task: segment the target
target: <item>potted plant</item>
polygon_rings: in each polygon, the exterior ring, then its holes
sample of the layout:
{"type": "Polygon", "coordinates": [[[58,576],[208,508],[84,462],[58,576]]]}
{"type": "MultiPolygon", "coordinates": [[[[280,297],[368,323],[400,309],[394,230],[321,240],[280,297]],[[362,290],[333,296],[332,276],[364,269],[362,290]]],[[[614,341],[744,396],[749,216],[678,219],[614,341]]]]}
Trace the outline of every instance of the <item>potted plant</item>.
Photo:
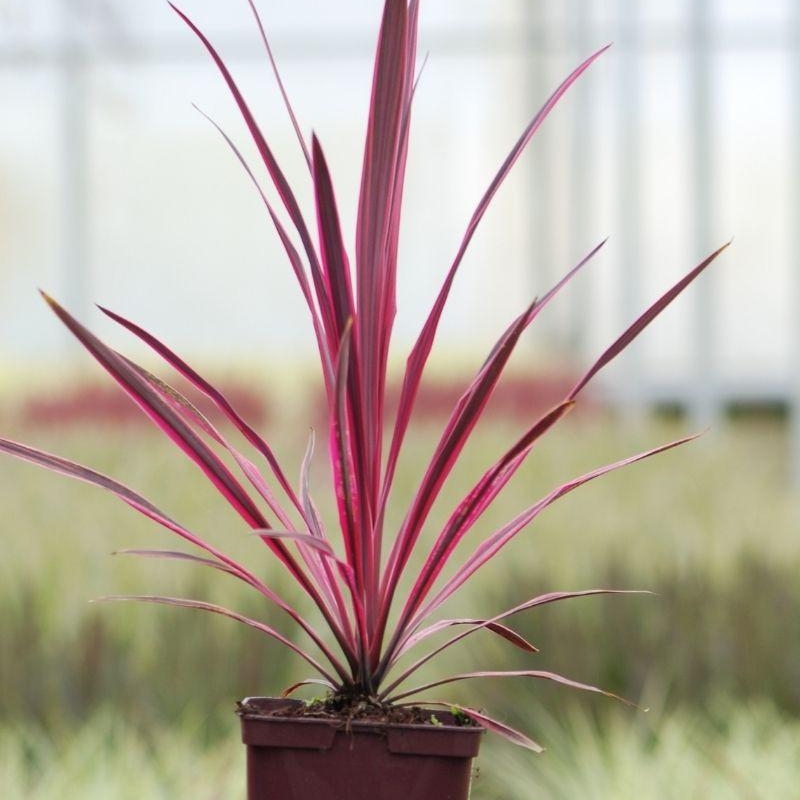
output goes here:
{"type": "Polygon", "coordinates": [[[291,223],[290,233],[232,140],[222,134],[259,192],[306,300],[319,354],[328,410],[328,446],[339,520],[322,520],[309,490],[309,468],[315,441],[309,441],[298,488],[292,485],[267,442],[242,418],[226,398],[168,346],[132,322],[107,309],[102,311],[145,343],[217,408],[267,466],[263,472],[176,389],[103,343],[53,299],[43,295],[51,309],[141,409],[190,458],[299,585],[327,625],[325,634],[249,569],[177,522],[135,491],[91,469],[5,438],[0,441],[2,451],[105,489],[195,547],[198,553],[167,550],[132,550],[137,555],[189,561],[236,577],[283,611],[302,640],[237,612],[197,600],[155,596],[117,598],[189,607],[233,618],[280,642],[305,661],[314,674],[285,689],[281,698],[247,698],[237,707],[248,752],[249,798],[255,799],[467,797],[471,762],[486,729],[533,751],[542,749],[531,738],[476,709],[452,703],[430,692],[452,682],[482,678],[536,678],[608,695],[606,691],[542,670],[468,671],[411,687],[407,684],[423,665],[468,636],[484,630],[531,654],[537,649],[504,623],[509,617],[544,604],[617,590],[601,589],[548,593],[479,619],[439,618],[440,609],[464,584],[555,501],[592,479],[694,439],[688,436],[594,470],[556,488],[477,543],[468,559],[454,564],[455,551],[545,433],[572,410],[585,386],[709,265],[724,248],[713,253],[664,294],[607,347],[560,403],[531,424],[458,503],[441,529],[423,537],[428,514],[473,431],[523,332],[563,287],[601,248],[597,245],[548,292],[529,303],[504,331],[455,405],[398,530],[387,530],[384,521],[399,457],[441,317],[465,251],[496,192],[539,127],[568,88],[606,48],[590,56],[567,77],[528,124],[483,195],[406,364],[398,409],[391,425],[388,451],[384,451],[387,367],[394,314],[399,226],[415,78],[419,0],[385,0],[376,56],[358,209],[354,266],[347,251],[325,155],[316,135],[308,143],[288,100],[253,0],[249,1],[314,184],[316,239],[277,161],[230,72],[210,42],[182,11],[174,9],[207,49],[230,90],[291,223]],[[287,698],[297,687],[321,684],[326,696],[310,704],[287,698]],[[417,573],[409,575],[410,555],[421,547],[427,553],[417,573]],[[412,588],[401,591],[401,578],[408,578],[412,588]]]}

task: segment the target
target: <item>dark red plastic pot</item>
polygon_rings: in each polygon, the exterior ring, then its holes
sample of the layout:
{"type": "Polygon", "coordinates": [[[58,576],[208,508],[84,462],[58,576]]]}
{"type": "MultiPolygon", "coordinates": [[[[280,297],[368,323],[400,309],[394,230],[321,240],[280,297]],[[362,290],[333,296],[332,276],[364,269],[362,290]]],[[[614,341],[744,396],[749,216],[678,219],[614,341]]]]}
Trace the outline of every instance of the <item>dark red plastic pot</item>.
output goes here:
{"type": "Polygon", "coordinates": [[[483,730],[479,727],[458,727],[448,712],[435,712],[440,725],[413,725],[352,721],[347,726],[335,720],[268,715],[301,701],[267,698],[248,698],[240,711],[243,741],[247,747],[248,800],[468,800],[472,759],[477,755],[483,730]]]}

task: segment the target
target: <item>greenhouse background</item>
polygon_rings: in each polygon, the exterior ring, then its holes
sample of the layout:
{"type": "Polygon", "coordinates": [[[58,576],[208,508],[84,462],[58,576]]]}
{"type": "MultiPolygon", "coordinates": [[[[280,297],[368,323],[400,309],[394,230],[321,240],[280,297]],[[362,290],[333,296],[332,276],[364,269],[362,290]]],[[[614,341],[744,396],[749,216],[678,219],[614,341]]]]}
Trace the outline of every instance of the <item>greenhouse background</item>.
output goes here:
{"type": "MultiPolygon", "coordinates": [[[[424,10],[422,50],[431,54],[418,94],[404,235],[399,342],[409,345],[480,193],[523,125],[572,64],[603,43],[615,44],[546,124],[473,245],[445,325],[446,342],[479,347],[525,297],[537,294],[600,239],[611,236],[607,251],[543,323],[549,330],[530,345],[556,358],[586,358],[666,283],[723,241],[736,237],[728,258],[626,359],[625,403],[674,400],[707,419],[728,402],[797,406],[800,338],[796,235],[799,123],[794,100],[800,93],[800,12],[788,2],[506,2],[430,2],[424,10]]],[[[61,356],[64,333],[46,319],[34,289],[42,285],[88,320],[91,302],[100,301],[153,325],[180,350],[218,358],[269,361],[271,350],[308,356],[311,342],[299,334],[302,309],[276,238],[267,226],[257,197],[211,127],[189,105],[194,101],[245,144],[235,111],[204,53],[164,3],[97,0],[4,1],[0,7],[0,75],[6,124],[2,128],[3,234],[0,356],[4,364],[61,356]]],[[[263,11],[303,126],[315,129],[329,148],[346,220],[353,220],[375,16],[361,2],[279,4],[263,11]]],[[[292,180],[303,190],[308,184],[245,3],[193,2],[192,13],[211,31],[246,87],[292,180]]]]}

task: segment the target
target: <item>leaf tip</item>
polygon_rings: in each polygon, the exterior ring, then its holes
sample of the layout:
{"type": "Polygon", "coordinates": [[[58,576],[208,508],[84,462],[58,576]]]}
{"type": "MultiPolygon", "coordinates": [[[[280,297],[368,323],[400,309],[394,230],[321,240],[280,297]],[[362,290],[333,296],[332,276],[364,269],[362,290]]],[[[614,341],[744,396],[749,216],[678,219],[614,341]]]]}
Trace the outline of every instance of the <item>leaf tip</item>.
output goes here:
{"type": "Polygon", "coordinates": [[[54,309],[59,307],[58,303],[51,297],[48,293],[41,289],[38,289],[40,295],[50,307],[54,309]]]}
{"type": "Polygon", "coordinates": [[[733,235],[731,238],[711,253],[711,255],[707,258],[705,263],[709,264],[713,261],[720,255],[729,247],[731,246],[734,240],[733,235]]]}
{"type": "Polygon", "coordinates": [[[93,604],[109,602],[121,600],[130,599],[128,597],[117,595],[107,595],[91,599],[89,602],[93,604]]]}

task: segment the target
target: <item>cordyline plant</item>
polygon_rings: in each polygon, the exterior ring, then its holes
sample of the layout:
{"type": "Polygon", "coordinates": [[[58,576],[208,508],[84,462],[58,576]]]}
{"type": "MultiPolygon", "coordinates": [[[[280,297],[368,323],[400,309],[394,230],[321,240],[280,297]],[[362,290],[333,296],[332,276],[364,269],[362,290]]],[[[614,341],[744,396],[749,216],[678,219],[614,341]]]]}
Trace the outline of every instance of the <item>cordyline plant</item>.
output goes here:
{"type": "MultiPolygon", "coordinates": [[[[287,689],[322,683],[337,701],[406,705],[407,698],[447,683],[481,677],[523,677],[543,679],[606,695],[610,693],[543,670],[471,671],[408,689],[406,681],[434,656],[484,628],[524,651],[535,654],[536,648],[502,621],[530,608],[570,598],[618,592],[610,589],[547,593],[483,619],[437,619],[440,608],[478,571],[555,501],[591,480],[694,439],[691,435],[589,472],[556,488],[481,540],[466,560],[452,565],[454,553],[542,437],[573,408],[588,382],[636,338],[725,248],[715,251],[664,294],[604,351],[557,406],[532,423],[457,505],[430,542],[421,538],[431,510],[465,446],[524,331],[555,296],[603,245],[596,246],[548,292],[530,303],[506,328],[454,407],[398,530],[385,530],[385,512],[420,385],[450,291],[469,244],[490,203],[524,149],[563,94],[606,48],[590,56],[565,79],[524,129],[479,202],[407,362],[388,450],[384,455],[387,367],[395,312],[399,230],[415,78],[419,0],[386,0],[377,46],[355,234],[354,267],[347,252],[328,164],[316,135],[307,142],[288,99],[253,0],[248,0],[309,170],[315,201],[316,237],[246,101],[222,59],[207,38],[183,12],[172,7],[205,46],[231,93],[291,224],[289,231],[231,138],[220,131],[256,187],[283,246],[306,303],[320,356],[328,410],[328,444],[338,512],[338,534],[322,521],[308,487],[314,436],[303,459],[298,489],[293,487],[269,445],[237,412],[226,398],[176,353],[144,329],[104,307],[102,311],[141,340],[214,404],[266,463],[268,477],[178,391],[99,340],[48,295],[43,296],[58,317],[153,422],[188,456],[287,570],[320,613],[332,637],[325,636],[254,573],[168,516],[140,494],[94,470],[9,440],[0,440],[2,451],[103,488],[204,552],[204,556],[169,550],[128,550],[132,554],[188,561],[230,574],[279,607],[304,633],[314,648],[298,643],[264,623],[210,603],[173,597],[143,596],[120,598],[195,608],[233,618],[281,642],[310,664],[316,675],[287,689]],[[412,553],[423,546],[427,553],[417,573],[407,575],[412,553]],[[428,653],[423,648],[435,634],[457,630],[428,653]],[[243,482],[219,455],[226,451],[247,481],[243,482]],[[399,659],[417,649],[417,660],[400,670],[399,659]],[[400,590],[403,577],[412,588],[400,590]]],[[[480,724],[527,748],[541,749],[533,740],[476,710],[425,697],[425,705],[455,707],[480,724]]]]}

